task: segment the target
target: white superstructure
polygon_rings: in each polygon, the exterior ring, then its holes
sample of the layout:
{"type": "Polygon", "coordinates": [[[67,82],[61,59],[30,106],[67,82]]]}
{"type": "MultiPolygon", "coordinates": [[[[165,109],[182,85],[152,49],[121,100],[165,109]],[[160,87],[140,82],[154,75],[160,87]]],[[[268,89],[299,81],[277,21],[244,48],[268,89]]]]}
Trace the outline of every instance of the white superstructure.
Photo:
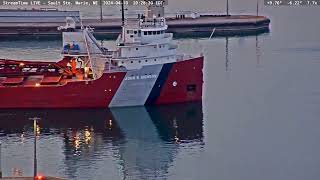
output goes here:
{"type": "Polygon", "coordinates": [[[100,43],[92,36],[93,29],[82,27],[81,30],[76,30],[74,26],[70,28],[70,23],[66,22],[67,26],[62,26],[58,29],[65,31],[63,34],[63,44],[64,48],[63,53],[64,56],[70,56],[84,59],[83,61],[92,69],[95,79],[101,76],[104,70],[113,70],[113,71],[121,69],[128,70],[137,70],[150,65],[162,65],[167,63],[171,63],[186,59],[191,58],[183,55],[177,55],[177,45],[173,43],[173,33],[166,33],[168,26],[164,17],[164,6],[150,5],[146,8],[144,15],[139,15],[137,19],[126,20],[122,28],[122,32],[118,37],[115,50],[109,50],[100,45],[100,43]]]}
{"type": "Polygon", "coordinates": [[[120,34],[116,42],[117,44],[117,50],[115,51],[112,59],[114,64],[118,66],[124,67],[127,69],[138,69],[143,66],[168,63],[177,61],[177,55],[176,57],[177,49],[177,45],[172,43],[173,35],[172,33],[166,33],[168,26],[166,25],[166,21],[163,15],[164,10],[164,6],[148,6],[145,14],[140,16],[139,15],[139,19],[128,21],[128,19],[123,27],[122,34],[120,34]]]}

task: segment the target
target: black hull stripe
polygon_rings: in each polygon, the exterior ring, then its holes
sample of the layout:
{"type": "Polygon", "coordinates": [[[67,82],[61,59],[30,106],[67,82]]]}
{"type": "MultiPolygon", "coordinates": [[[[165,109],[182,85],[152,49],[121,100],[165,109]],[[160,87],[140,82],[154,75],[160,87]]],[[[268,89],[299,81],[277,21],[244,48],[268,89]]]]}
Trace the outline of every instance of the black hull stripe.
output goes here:
{"type": "Polygon", "coordinates": [[[146,102],[145,105],[151,105],[155,103],[157,99],[160,95],[162,89],[165,83],[172,68],[173,64],[174,63],[166,63],[168,64],[164,64],[161,70],[153,88],[152,88],[151,92],[148,97],[146,102]]]}

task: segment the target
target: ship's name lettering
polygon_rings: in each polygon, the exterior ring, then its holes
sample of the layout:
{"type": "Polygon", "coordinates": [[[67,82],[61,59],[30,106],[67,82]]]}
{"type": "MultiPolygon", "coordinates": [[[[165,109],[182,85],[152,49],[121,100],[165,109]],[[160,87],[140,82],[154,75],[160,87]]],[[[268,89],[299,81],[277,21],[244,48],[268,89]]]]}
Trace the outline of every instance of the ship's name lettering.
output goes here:
{"type": "Polygon", "coordinates": [[[130,76],[125,78],[126,81],[135,80],[142,80],[149,79],[153,79],[157,78],[157,75],[143,75],[139,76],[130,76]]]}

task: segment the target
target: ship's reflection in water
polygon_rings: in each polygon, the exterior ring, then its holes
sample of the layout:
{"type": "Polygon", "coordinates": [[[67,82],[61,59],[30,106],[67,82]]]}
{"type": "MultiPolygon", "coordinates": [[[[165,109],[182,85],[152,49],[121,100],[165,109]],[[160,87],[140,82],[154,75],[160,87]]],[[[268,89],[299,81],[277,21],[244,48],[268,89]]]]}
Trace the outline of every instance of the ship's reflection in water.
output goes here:
{"type": "Polygon", "coordinates": [[[2,170],[5,175],[12,176],[12,168],[22,169],[23,175],[32,175],[32,154],[33,148],[32,121],[28,118],[39,117],[38,137],[39,171],[46,174],[65,177],[71,179],[166,179],[169,169],[178,154],[185,150],[184,145],[189,145],[195,148],[203,149],[203,118],[202,105],[198,103],[183,104],[155,107],[139,107],[115,108],[104,110],[56,110],[0,111],[0,139],[3,143],[2,148],[2,170]]]}

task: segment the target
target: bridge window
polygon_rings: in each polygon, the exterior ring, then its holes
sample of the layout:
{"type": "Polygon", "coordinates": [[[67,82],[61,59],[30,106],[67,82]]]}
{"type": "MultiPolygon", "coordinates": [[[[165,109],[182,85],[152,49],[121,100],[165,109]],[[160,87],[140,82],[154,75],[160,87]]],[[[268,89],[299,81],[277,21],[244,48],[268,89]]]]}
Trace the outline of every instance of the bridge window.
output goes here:
{"type": "Polygon", "coordinates": [[[134,34],[137,34],[137,31],[134,31],[134,34]]]}
{"type": "Polygon", "coordinates": [[[160,33],[160,31],[157,31],[158,36],[160,33]]]}
{"type": "Polygon", "coordinates": [[[147,35],[148,34],[147,31],[144,31],[144,35],[147,35]]]}
{"type": "Polygon", "coordinates": [[[156,31],[153,31],[153,35],[156,35],[156,31]]]}
{"type": "Polygon", "coordinates": [[[152,31],[148,31],[148,35],[152,35],[152,31]]]}

